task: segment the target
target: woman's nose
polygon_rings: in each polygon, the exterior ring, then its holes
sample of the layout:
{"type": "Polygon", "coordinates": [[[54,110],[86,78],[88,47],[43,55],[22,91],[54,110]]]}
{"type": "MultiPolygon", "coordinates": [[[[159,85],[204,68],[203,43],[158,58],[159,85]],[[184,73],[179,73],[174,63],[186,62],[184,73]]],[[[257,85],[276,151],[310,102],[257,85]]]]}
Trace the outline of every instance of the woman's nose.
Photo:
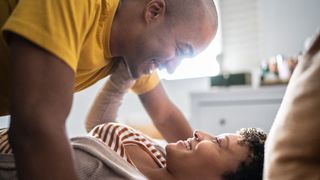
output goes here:
{"type": "Polygon", "coordinates": [[[194,131],[193,135],[196,141],[200,141],[203,140],[203,135],[201,133],[201,131],[200,133],[197,129],[196,131],[194,131]]]}

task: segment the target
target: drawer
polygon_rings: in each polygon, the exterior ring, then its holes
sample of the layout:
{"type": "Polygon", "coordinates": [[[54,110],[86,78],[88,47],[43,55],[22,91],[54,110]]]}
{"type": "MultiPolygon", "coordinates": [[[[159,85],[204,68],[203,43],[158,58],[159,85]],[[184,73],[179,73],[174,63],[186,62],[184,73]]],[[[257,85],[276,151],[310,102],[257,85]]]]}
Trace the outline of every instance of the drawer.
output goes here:
{"type": "Polygon", "coordinates": [[[216,102],[212,102],[208,104],[202,104],[197,110],[196,116],[192,118],[192,123],[193,128],[203,130],[215,134],[230,132],[234,132],[244,127],[257,127],[262,129],[266,132],[269,131],[274,120],[279,107],[280,107],[281,99],[277,100],[269,101],[268,100],[258,101],[233,101],[221,103],[216,102]]]}

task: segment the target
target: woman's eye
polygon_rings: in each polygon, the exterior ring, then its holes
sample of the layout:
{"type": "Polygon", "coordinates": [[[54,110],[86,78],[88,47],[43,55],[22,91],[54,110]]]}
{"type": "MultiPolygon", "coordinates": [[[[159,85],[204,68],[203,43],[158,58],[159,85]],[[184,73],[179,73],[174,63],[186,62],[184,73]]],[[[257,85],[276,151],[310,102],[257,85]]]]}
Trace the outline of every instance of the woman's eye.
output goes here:
{"type": "Polygon", "coordinates": [[[221,139],[217,139],[218,144],[221,146],[221,139]]]}
{"type": "Polygon", "coordinates": [[[224,144],[224,138],[217,138],[218,143],[220,146],[221,148],[224,144]]]}
{"type": "Polygon", "coordinates": [[[215,138],[214,137],[213,142],[217,144],[221,147],[221,140],[217,138],[215,138]]]}

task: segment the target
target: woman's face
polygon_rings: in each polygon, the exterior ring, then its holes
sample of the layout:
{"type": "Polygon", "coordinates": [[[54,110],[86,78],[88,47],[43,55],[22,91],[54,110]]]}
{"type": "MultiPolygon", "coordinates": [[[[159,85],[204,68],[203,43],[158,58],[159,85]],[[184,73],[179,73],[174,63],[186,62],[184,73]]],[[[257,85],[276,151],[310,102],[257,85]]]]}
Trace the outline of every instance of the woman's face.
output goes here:
{"type": "Polygon", "coordinates": [[[246,145],[240,144],[241,136],[237,134],[223,134],[216,136],[212,136],[206,133],[199,131],[195,131],[194,136],[185,141],[179,141],[175,143],[171,143],[166,146],[167,158],[167,165],[168,171],[182,178],[218,179],[224,174],[231,171],[235,171],[238,166],[249,157],[249,149],[246,145]]]}

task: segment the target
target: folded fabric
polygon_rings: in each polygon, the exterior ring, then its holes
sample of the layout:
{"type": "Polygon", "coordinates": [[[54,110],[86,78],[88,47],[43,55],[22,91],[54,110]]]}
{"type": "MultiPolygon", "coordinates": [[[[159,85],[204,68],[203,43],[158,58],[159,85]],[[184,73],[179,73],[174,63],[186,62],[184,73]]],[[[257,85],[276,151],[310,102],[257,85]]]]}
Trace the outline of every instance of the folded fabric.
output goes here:
{"type": "Polygon", "coordinates": [[[266,143],[264,173],[264,179],[269,180],[320,180],[320,37],[319,35],[299,63],[290,81],[282,103],[271,130],[266,143]]]}
{"type": "MultiPolygon", "coordinates": [[[[118,156],[114,151],[97,139],[87,136],[78,137],[71,139],[71,142],[74,152],[75,165],[79,179],[82,180],[88,180],[92,179],[97,180],[111,179],[115,180],[126,179],[143,180],[147,179],[143,174],[127,162],[118,156]]],[[[14,159],[13,155],[0,154],[0,180],[16,180],[17,178],[14,159]]]]}

